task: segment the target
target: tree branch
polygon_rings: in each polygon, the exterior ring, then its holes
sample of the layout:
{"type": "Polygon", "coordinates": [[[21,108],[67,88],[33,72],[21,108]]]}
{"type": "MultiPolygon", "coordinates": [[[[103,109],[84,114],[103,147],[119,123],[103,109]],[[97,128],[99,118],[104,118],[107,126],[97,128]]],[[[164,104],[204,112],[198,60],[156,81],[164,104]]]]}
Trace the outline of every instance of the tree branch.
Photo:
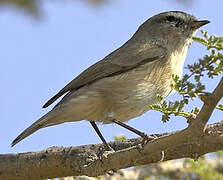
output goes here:
{"type": "Polygon", "coordinates": [[[204,104],[201,110],[194,121],[191,124],[195,129],[200,130],[201,133],[203,131],[206,124],[210,117],[217,105],[220,100],[223,96],[223,77],[222,77],[218,85],[213,92],[214,93],[208,94],[206,94],[205,98],[202,98],[204,104]]]}
{"type": "Polygon", "coordinates": [[[31,152],[25,153],[0,155],[0,179],[9,180],[24,180],[22,179],[36,180],[46,178],[85,175],[92,176],[96,176],[104,174],[110,170],[114,170],[133,166],[153,163],[158,162],[162,159],[164,161],[174,159],[189,157],[196,159],[200,156],[207,153],[217,151],[223,149],[223,121],[214,124],[208,125],[206,129],[209,133],[198,137],[192,138],[194,135],[189,128],[179,131],[157,135],[158,138],[149,142],[143,149],[139,149],[137,145],[141,143],[142,138],[111,142],[110,144],[117,152],[109,153],[104,152],[100,159],[99,154],[103,148],[103,144],[81,146],[77,147],[53,147],[37,152],[31,152]]]}

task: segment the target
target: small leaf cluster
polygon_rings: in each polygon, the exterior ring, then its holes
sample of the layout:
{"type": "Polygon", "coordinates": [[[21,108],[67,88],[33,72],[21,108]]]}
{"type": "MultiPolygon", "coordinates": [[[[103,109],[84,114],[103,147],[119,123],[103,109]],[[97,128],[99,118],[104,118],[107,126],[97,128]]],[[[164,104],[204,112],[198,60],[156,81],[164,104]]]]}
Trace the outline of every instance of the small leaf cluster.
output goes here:
{"type": "Polygon", "coordinates": [[[210,79],[211,78],[214,78],[214,76],[217,76],[223,72],[223,54],[219,52],[214,51],[216,50],[211,50],[210,54],[206,55],[205,56],[203,59],[198,59],[200,60],[192,65],[188,65],[187,68],[188,69],[189,69],[192,75],[194,75],[196,81],[200,81],[200,78],[204,76],[206,71],[206,73],[210,79]]]}
{"type": "Polygon", "coordinates": [[[198,63],[195,63],[191,66],[190,64],[187,68],[194,74],[199,77],[204,76],[203,72],[204,73],[206,71],[209,78],[214,78],[212,77],[217,76],[223,72],[223,56],[222,52],[223,48],[223,37],[218,37],[214,35],[210,37],[206,31],[202,31],[204,38],[196,37],[192,38],[196,41],[200,43],[205,45],[208,51],[209,49],[210,53],[211,54],[205,55],[206,56],[202,59],[200,59],[198,63]],[[216,51],[217,49],[217,53],[216,51]]]}
{"type": "Polygon", "coordinates": [[[176,116],[180,116],[189,119],[194,117],[199,111],[199,109],[197,108],[194,109],[190,112],[185,112],[183,109],[185,105],[185,102],[187,105],[187,101],[184,100],[184,99],[180,101],[177,100],[173,101],[168,101],[163,100],[163,97],[159,95],[157,95],[157,98],[159,102],[159,104],[154,104],[149,107],[153,110],[155,110],[163,113],[162,117],[162,121],[165,122],[169,121],[171,113],[172,114],[176,116]]]}
{"type": "Polygon", "coordinates": [[[216,35],[210,36],[207,32],[202,30],[201,32],[204,38],[198,37],[193,37],[193,40],[198,42],[206,46],[208,50],[212,49],[221,50],[223,49],[223,37],[217,37],[216,35]]]}
{"type": "Polygon", "coordinates": [[[113,136],[114,140],[117,141],[122,141],[123,139],[123,141],[127,139],[126,136],[122,135],[118,136],[113,136]]]}
{"type": "Polygon", "coordinates": [[[193,98],[197,97],[199,94],[203,93],[203,91],[205,88],[205,86],[201,83],[199,78],[195,75],[192,73],[190,75],[186,74],[183,77],[181,81],[179,77],[180,76],[174,75],[172,76],[174,83],[173,81],[172,86],[171,84],[172,89],[176,90],[179,94],[183,96],[184,102],[186,104],[190,103],[189,102],[189,98],[191,98],[193,101],[193,98]],[[191,83],[193,82],[187,81],[194,75],[194,79],[196,83],[191,83]]]}

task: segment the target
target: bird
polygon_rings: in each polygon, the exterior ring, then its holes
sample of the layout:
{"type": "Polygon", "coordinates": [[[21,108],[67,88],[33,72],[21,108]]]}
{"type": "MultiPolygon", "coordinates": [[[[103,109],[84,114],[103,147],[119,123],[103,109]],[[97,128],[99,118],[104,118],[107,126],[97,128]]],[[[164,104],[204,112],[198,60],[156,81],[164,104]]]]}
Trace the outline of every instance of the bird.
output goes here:
{"type": "Polygon", "coordinates": [[[115,123],[137,134],[145,139],[149,137],[146,134],[124,123],[129,120],[137,117],[145,113],[150,110],[150,105],[158,103],[157,94],[166,97],[173,92],[171,85],[173,82],[172,75],[182,76],[183,68],[188,49],[192,42],[192,38],[200,27],[211,22],[207,20],[199,20],[194,16],[184,12],[178,11],[168,11],[154,15],[143,23],[137,30],[129,40],[120,47],[106,56],[102,59],[85,70],[81,73],[44,104],[42,108],[46,108],[62,96],[64,97],[47,113],[22,132],[18,137],[13,140],[11,146],[13,146],[39,129],[67,122],[73,122],[85,120],[90,122],[92,126],[104,144],[107,149],[111,148],[108,144],[99,129],[96,123],[108,124],[115,123]]]}

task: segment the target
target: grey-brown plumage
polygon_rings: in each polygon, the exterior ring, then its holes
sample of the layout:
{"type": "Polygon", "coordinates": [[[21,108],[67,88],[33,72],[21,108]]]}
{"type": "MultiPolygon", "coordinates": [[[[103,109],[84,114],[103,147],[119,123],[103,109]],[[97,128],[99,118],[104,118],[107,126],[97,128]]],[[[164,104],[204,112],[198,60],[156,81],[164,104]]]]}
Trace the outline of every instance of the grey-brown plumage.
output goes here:
{"type": "Polygon", "coordinates": [[[173,11],[171,12],[165,12],[154,16],[141,25],[135,34],[122,46],[101,60],[87,69],[74,79],[47,102],[42,108],[46,108],[63,95],[66,94],[63,98],[52,110],[35,122],[29,127],[12,142],[12,146],[31,134],[41,128],[66,122],[85,120],[93,122],[112,123],[114,119],[124,122],[135,117],[139,116],[149,110],[149,105],[157,102],[156,97],[156,93],[166,97],[171,93],[172,73],[181,77],[184,62],[188,48],[192,41],[192,37],[198,28],[210,22],[208,21],[198,21],[195,17],[183,12],[173,11]]]}

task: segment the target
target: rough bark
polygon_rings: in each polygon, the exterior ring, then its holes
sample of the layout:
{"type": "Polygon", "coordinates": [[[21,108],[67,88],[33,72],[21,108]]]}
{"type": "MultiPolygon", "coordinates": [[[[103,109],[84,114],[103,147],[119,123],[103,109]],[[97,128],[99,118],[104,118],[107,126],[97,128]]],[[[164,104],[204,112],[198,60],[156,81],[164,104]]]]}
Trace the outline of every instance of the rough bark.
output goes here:
{"type": "Polygon", "coordinates": [[[33,152],[14,154],[8,154],[0,155],[0,180],[23,180],[25,179],[34,180],[58,177],[73,176],[83,175],[92,176],[96,176],[104,174],[110,170],[115,170],[128,167],[153,163],[174,159],[189,157],[195,159],[204,154],[211,152],[215,152],[223,149],[223,120],[217,123],[205,126],[217,104],[223,95],[223,77],[213,92],[203,98],[204,104],[201,110],[195,119],[191,121],[188,127],[183,130],[170,133],[158,134],[156,139],[150,141],[142,148],[140,148],[141,138],[122,141],[117,141],[109,143],[116,152],[104,152],[102,144],[90,145],[75,147],[53,147],[37,152],[33,152]]]}
{"type": "MultiPolygon", "coordinates": [[[[205,165],[200,165],[202,166],[197,169],[191,165],[191,163],[186,160],[172,161],[168,161],[160,163],[155,163],[147,165],[142,166],[138,166],[134,168],[127,170],[123,170],[115,172],[117,173],[112,174],[108,174],[101,176],[100,175],[100,180],[139,180],[152,179],[156,177],[161,179],[165,177],[169,180],[179,180],[186,179],[187,174],[189,177],[195,175],[197,179],[195,180],[200,180],[204,178],[203,173],[200,173],[200,169],[199,168],[203,168],[204,170],[211,169],[210,173],[215,174],[213,178],[214,180],[218,179],[223,179],[223,160],[222,156],[217,158],[210,158],[212,159],[207,158],[203,161],[205,161],[205,165]],[[216,176],[216,172],[217,174],[219,176],[216,176]]],[[[78,176],[74,179],[76,180],[98,180],[98,177],[78,176]]],[[[73,176],[69,176],[69,177],[60,178],[59,180],[74,180],[73,176]]]]}

